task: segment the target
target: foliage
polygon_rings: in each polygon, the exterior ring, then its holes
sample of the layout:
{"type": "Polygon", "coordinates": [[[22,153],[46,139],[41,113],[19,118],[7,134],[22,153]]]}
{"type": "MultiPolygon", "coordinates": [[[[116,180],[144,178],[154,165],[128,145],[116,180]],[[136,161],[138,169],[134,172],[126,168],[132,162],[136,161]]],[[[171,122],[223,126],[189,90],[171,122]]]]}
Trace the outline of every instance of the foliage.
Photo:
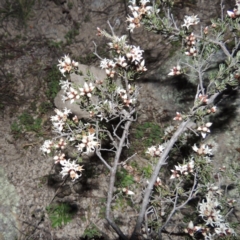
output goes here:
{"type": "Polygon", "coordinates": [[[38,110],[40,114],[44,114],[48,112],[50,110],[52,110],[53,104],[49,102],[42,102],[39,107],[38,110]]]}
{"type": "Polygon", "coordinates": [[[59,80],[61,79],[61,75],[57,67],[55,66],[53,66],[48,73],[46,79],[48,87],[46,94],[49,99],[53,101],[57,94],[60,90],[59,80]]]}
{"type": "Polygon", "coordinates": [[[72,209],[70,205],[66,203],[62,203],[58,204],[53,204],[47,207],[46,210],[49,216],[50,221],[53,228],[57,228],[61,227],[71,221],[73,218],[74,212],[73,214],[72,209]]]}
{"type": "Polygon", "coordinates": [[[31,18],[32,14],[32,9],[35,3],[35,0],[5,0],[0,9],[0,15],[1,21],[3,21],[8,18],[13,18],[17,19],[19,25],[26,26],[28,20],[31,18]]]}
{"type": "Polygon", "coordinates": [[[116,186],[119,187],[123,187],[121,188],[127,187],[133,184],[134,182],[133,176],[128,173],[125,169],[121,169],[121,170],[117,172],[116,177],[116,186]]]}
{"type": "Polygon", "coordinates": [[[132,143],[130,147],[130,152],[137,152],[141,155],[144,156],[145,150],[148,146],[149,147],[154,144],[158,144],[162,143],[161,136],[163,135],[163,131],[160,125],[155,123],[156,122],[145,122],[141,124],[137,123],[132,127],[131,140],[132,143]]]}
{"type": "Polygon", "coordinates": [[[77,26],[76,28],[74,28],[68,31],[65,36],[64,36],[66,40],[66,44],[68,45],[72,44],[73,41],[78,34],[79,36],[79,31],[77,26]]]}
{"type": "Polygon", "coordinates": [[[41,126],[42,122],[41,118],[35,118],[30,114],[26,111],[19,115],[17,119],[17,120],[12,123],[11,126],[11,131],[15,138],[19,138],[26,132],[34,132],[39,135],[41,135],[41,126]]]}
{"type": "Polygon", "coordinates": [[[83,237],[87,240],[91,240],[96,238],[97,237],[101,237],[102,235],[94,224],[89,225],[84,231],[84,234],[81,236],[83,237]]]}

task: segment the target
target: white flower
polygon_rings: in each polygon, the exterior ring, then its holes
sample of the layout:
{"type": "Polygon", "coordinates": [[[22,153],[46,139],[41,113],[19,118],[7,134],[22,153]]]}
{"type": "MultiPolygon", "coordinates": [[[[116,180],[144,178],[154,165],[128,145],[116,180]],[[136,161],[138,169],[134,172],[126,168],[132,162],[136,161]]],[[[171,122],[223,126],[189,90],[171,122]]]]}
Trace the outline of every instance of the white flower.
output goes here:
{"type": "Polygon", "coordinates": [[[136,71],[139,72],[143,72],[147,71],[147,68],[145,66],[145,60],[142,60],[137,66],[136,71]]]}
{"type": "Polygon", "coordinates": [[[78,93],[74,88],[70,87],[68,90],[67,92],[66,90],[66,99],[71,101],[69,102],[72,103],[75,101],[75,100],[80,98],[79,94],[78,93]]]}
{"type": "Polygon", "coordinates": [[[182,175],[188,175],[188,174],[193,172],[194,166],[194,162],[192,159],[189,163],[182,165],[178,164],[178,165],[179,166],[175,165],[175,170],[171,170],[172,174],[170,178],[170,179],[179,178],[181,174],[182,175]]]}
{"type": "Polygon", "coordinates": [[[192,221],[190,221],[187,228],[184,229],[184,232],[189,234],[189,235],[193,237],[196,232],[202,229],[200,228],[202,227],[196,226],[195,227],[192,221]]]}
{"type": "Polygon", "coordinates": [[[142,53],[145,51],[141,50],[139,46],[138,47],[134,46],[131,46],[130,50],[126,55],[127,58],[137,65],[142,61],[140,60],[144,57],[142,57],[142,53]]]}
{"type": "Polygon", "coordinates": [[[84,153],[88,153],[87,154],[95,151],[95,149],[99,144],[96,140],[95,134],[94,133],[92,134],[89,133],[88,135],[83,135],[82,139],[82,143],[81,143],[76,146],[80,152],[83,152],[83,148],[84,150],[86,147],[86,152],[84,153]]]}
{"type": "Polygon", "coordinates": [[[227,15],[231,18],[236,18],[238,16],[232,11],[227,11],[227,15]]]}
{"type": "Polygon", "coordinates": [[[53,110],[55,111],[57,115],[51,117],[51,121],[54,122],[54,121],[58,121],[63,120],[61,121],[66,121],[66,120],[68,116],[71,112],[71,110],[66,108],[64,108],[63,112],[58,109],[53,110]]]}
{"type": "Polygon", "coordinates": [[[190,48],[189,47],[188,51],[187,51],[184,53],[188,56],[197,56],[197,51],[195,47],[194,46],[190,48]]]}
{"type": "Polygon", "coordinates": [[[58,59],[59,63],[57,66],[58,66],[60,71],[63,75],[64,76],[65,76],[64,74],[65,72],[69,72],[74,68],[78,67],[78,62],[72,61],[71,60],[69,56],[67,55],[66,55],[63,57],[59,60],[58,59]]]}
{"type": "Polygon", "coordinates": [[[61,90],[62,88],[65,92],[69,87],[70,89],[71,83],[67,80],[60,80],[60,83],[59,83],[61,87],[61,90]]]}
{"type": "Polygon", "coordinates": [[[213,155],[212,151],[212,147],[211,149],[207,144],[201,144],[199,148],[196,146],[196,144],[194,144],[194,146],[191,148],[200,155],[204,155],[202,154],[211,156],[213,155]]]}
{"type": "Polygon", "coordinates": [[[67,176],[69,174],[72,180],[74,181],[79,178],[82,175],[83,167],[75,163],[77,162],[75,161],[70,162],[70,160],[63,160],[65,161],[61,161],[60,163],[62,167],[62,171],[60,173],[62,176],[63,177],[67,176]]]}
{"type": "Polygon", "coordinates": [[[173,118],[173,120],[180,121],[182,121],[182,115],[178,112],[176,112],[176,117],[173,118]]]}
{"type": "Polygon", "coordinates": [[[214,227],[215,225],[219,226],[218,225],[223,222],[223,217],[220,213],[220,210],[216,210],[220,207],[220,205],[217,199],[209,194],[206,197],[206,201],[203,200],[202,203],[199,203],[199,210],[198,210],[200,214],[199,214],[203,219],[206,223],[207,226],[208,224],[214,227]]]}
{"type": "Polygon", "coordinates": [[[199,22],[199,18],[198,18],[196,14],[196,16],[192,15],[193,16],[185,16],[184,20],[184,24],[181,26],[184,27],[184,26],[187,27],[188,30],[189,26],[198,24],[199,22]]]}
{"type": "Polygon", "coordinates": [[[53,158],[55,162],[55,164],[60,163],[62,161],[67,160],[65,158],[65,154],[63,153],[59,153],[59,154],[54,156],[53,158]]]}
{"type": "Polygon", "coordinates": [[[91,93],[95,87],[94,87],[92,83],[89,83],[89,84],[85,82],[83,88],[79,88],[80,92],[80,95],[83,96],[85,95],[90,98],[92,95],[91,93]]]}
{"type": "Polygon", "coordinates": [[[51,149],[54,145],[52,140],[45,140],[44,143],[40,148],[40,150],[44,153],[45,153],[49,154],[51,151],[51,149]]]}
{"type": "Polygon", "coordinates": [[[213,124],[209,122],[207,123],[203,126],[200,126],[196,129],[201,132],[202,137],[205,138],[207,133],[210,133],[210,129],[208,128],[213,124]]]}
{"type": "Polygon", "coordinates": [[[117,58],[115,58],[116,62],[116,64],[124,68],[128,65],[127,64],[125,57],[120,56],[117,58]]]}
{"type": "Polygon", "coordinates": [[[67,144],[67,141],[66,143],[62,137],[56,145],[55,143],[55,147],[58,149],[64,149],[67,144]]]}
{"type": "Polygon", "coordinates": [[[167,75],[171,76],[180,75],[181,73],[181,68],[178,64],[177,66],[172,68],[170,73],[167,75]]]}
{"type": "Polygon", "coordinates": [[[103,59],[100,63],[100,67],[103,69],[115,68],[116,64],[111,60],[104,58],[106,59],[103,59]]]}
{"type": "Polygon", "coordinates": [[[152,156],[153,157],[160,156],[164,149],[163,145],[159,145],[158,147],[155,146],[149,147],[147,151],[145,152],[148,154],[152,156]]]}
{"type": "Polygon", "coordinates": [[[134,191],[133,193],[132,191],[127,189],[128,188],[122,188],[122,192],[128,195],[134,195],[134,191]]]}
{"type": "MultiPolygon", "coordinates": [[[[128,16],[126,21],[129,22],[128,28],[126,29],[130,30],[131,33],[135,27],[136,28],[137,28],[141,26],[140,22],[141,18],[141,14],[140,16],[139,12],[135,11],[132,11],[133,17],[129,16],[128,16]]],[[[137,9],[138,11],[138,8],[137,9]]]]}
{"type": "Polygon", "coordinates": [[[65,124],[66,123],[62,120],[58,120],[60,121],[54,121],[52,122],[53,126],[53,128],[57,131],[63,132],[62,131],[65,124]]]}

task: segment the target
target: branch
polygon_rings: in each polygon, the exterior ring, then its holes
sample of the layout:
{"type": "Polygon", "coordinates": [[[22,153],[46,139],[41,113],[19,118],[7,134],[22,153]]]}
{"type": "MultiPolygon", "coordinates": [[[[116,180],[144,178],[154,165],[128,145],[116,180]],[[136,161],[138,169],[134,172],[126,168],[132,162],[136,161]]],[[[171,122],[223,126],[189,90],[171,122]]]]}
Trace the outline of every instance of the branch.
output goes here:
{"type": "Polygon", "coordinates": [[[162,230],[163,230],[171,219],[174,213],[178,210],[179,210],[185,206],[191,199],[197,183],[197,173],[195,173],[194,176],[194,182],[190,193],[186,201],[184,202],[179,206],[177,206],[178,194],[178,192],[177,192],[175,197],[174,206],[172,210],[167,219],[163,225],[160,229],[159,231],[159,235],[161,235],[162,230]]]}
{"type": "Polygon", "coordinates": [[[191,121],[190,120],[189,118],[187,121],[181,123],[181,124],[170,140],[167,146],[163,152],[158,162],[152,175],[148,185],[145,191],[144,196],[144,197],[139,214],[135,227],[135,228],[130,239],[132,240],[136,239],[136,236],[139,235],[141,228],[141,224],[142,224],[146,209],[149,202],[150,197],[154,184],[155,183],[160,170],[162,166],[166,164],[166,159],[170,151],[175,143],[186,128],[187,124],[191,121]]]}
{"type": "Polygon", "coordinates": [[[127,137],[130,126],[132,122],[130,120],[126,122],[124,126],[124,130],[121,137],[114,160],[114,162],[110,172],[110,181],[109,185],[107,201],[106,214],[106,218],[108,222],[115,231],[123,240],[127,240],[128,239],[123,233],[120,229],[111,218],[110,214],[111,212],[111,203],[112,203],[114,187],[117,169],[119,163],[120,157],[124,144],[125,140],[127,137]]]}

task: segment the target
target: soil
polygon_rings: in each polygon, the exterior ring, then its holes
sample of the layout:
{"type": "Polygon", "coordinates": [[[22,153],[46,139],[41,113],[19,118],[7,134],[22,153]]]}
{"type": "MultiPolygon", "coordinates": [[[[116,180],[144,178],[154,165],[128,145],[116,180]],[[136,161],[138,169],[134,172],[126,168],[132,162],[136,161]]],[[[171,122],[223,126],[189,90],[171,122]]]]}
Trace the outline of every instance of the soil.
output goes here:
{"type": "MultiPolygon", "coordinates": [[[[127,14],[126,1],[115,0],[101,1],[97,0],[45,1],[40,0],[35,3],[29,19],[22,26],[21,19],[11,15],[3,21],[0,31],[1,65],[0,70],[0,137],[0,190],[0,239],[7,240],[17,239],[22,240],[30,239],[43,240],[73,240],[82,237],[85,229],[92,225],[96,226],[103,237],[98,239],[118,239],[109,227],[104,219],[104,202],[106,198],[109,177],[103,166],[95,158],[85,167],[93,170],[86,171],[85,175],[76,183],[67,182],[63,185],[51,158],[42,155],[39,149],[45,139],[51,138],[50,123],[48,119],[53,113],[50,106],[46,111],[41,110],[41,103],[52,106],[53,101],[46,93],[49,87],[49,73],[56,65],[59,58],[65,54],[70,54],[82,63],[97,66],[97,61],[91,53],[94,49],[93,40],[99,47],[99,51],[105,54],[103,46],[106,41],[96,36],[96,27],[107,29],[107,21],[114,25],[117,33],[130,35],[126,31],[125,18],[127,14]],[[54,229],[45,208],[53,202],[58,203],[67,203],[74,207],[74,219],[62,228],[54,229]],[[25,111],[36,119],[41,118],[41,132],[32,130],[23,130],[19,133],[13,131],[12,126],[25,111]]],[[[150,119],[163,124],[168,123],[178,108],[185,109],[194,97],[189,94],[192,90],[190,85],[188,90],[183,89],[182,94],[177,93],[175,79],[169,87],[160,68],[165,60],[171,58],[170,50],[171,46],[165,39],[138,28],[136,33],[130,36],[130,41],[140,45],[142,49],[145,49],[146,61],[149,65],[149,71],[140,81],[140,88],[141,100],[139,104],[139,123],[150,119]],[[189,96],[188,102],[184,105],[181,100],[189,96]]],[[[220,144],[224,144],[224,139],[230,134],[228,145],[224,150],[227,154],[231,153],[234,161],[238,159],[238,153],[234,152],[234,148],[238,148],[238,140],[234,139],[234,131],[238,131],[240,127],[239,122],[240,111],[239,98],[234,99],[235,121],[230,121],[232,131],[228,130],[223,133],[216,130],[215,139],[220,138],[220,144]]],[[[219,1],[213,1],[207,10],[203,6],[205,1],[198,1],[196,5],[192,5],[194,1],[178,1],[176,10],[179,18],[186,13],[193,13],[194,9],[200,9],[199,14],[203,16],[206,23],[211,16],[217,15],[216,7],[219,1]]],[[[128,233],[134,223],[135,215],[131,211],[128,217],[124,218],[119,214],[123,227],[123,232],[128,233]]]]}

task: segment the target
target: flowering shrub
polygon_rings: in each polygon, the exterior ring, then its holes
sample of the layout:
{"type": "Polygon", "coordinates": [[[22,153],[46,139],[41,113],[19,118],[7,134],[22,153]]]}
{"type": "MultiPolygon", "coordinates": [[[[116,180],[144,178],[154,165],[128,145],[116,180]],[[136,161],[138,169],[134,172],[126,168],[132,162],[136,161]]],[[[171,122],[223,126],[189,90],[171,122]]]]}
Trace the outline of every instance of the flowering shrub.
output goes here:
{"type": "MultiPolygon", "coordinates": [[[[173,217],[177,211],[183,215],[183,210],[187,205],[195,214],[185,213],[190,220],[185,224],[185,228],[182,232],[196,238],[212,239],[236,235],[227,218],[229,209],[233,208],[234,199],[228,199],[222,194],[220,182],[216,183],[213,177],[214,145],[208,142],[208,138],[212,124],[209,119],[217,110],[217,106],[224,90],[236,87],[238,83],[240,69],[239,64],[240,56],[238,49],[240,42],[238,36],[232,33],[236,43],[234,47],[230,48],[226,46],[223,35],[230,39],[227,28],[239,30],[238,13],[238,2],[233,11],[217,20],[212,20],[212,25],[201,29],[199,34],[191,32],[191,27],[200,24],[200,19],[195,15],[184,17],[184,23],[178,26],[169,12],[173,1],[162,1],[158,4],[153,5],[149,0],[131,0],[129,8],[132,14],[127,17],[128,28],[131,32],[142,25],[148,30],[168,36],[175,40],[184,40],[183,51],[186,60],[179,59],[168,75],[174,77],[180,74],[187,74],[190,70],[194,72],[196,89],[195,99],[191,110],[187,113],[177,112],[175,118],[176,124],[167,128],[161,138],[163,143],[159,145],[150,146],[146,151],[152,164],[150,180],[136,174],[136,170],[126,163],[132,156],[124,161],[124,168],[136,181],[133,191],[130,185],[114,192],[116,176],[120,162],[120,158],[123,148],[130,146],[128,137],[130,127],[135,118],[138,89],[134,82],[141,73],[147,71],[143,57],[143,50],[136,46],[127,44],[127,36],[116,37],[113,27],[109,24],[111,34],[97,27],[97,35],[106,37],[109,41],[108,46],[112,56],[109,60],[98,55],[96,45],[95,54],[100,60],[100,68],[106,72],[106,79],[99,79],[90,73],[83,77],[85,82],[79,87],[67,80],[59,82],[64,92],[63,101],[78,102],[80,107],[88,111],[89,115],[87,121],[80,119],[67,109],[61,110],[55,109],[56,115],[51,118],[53,129],[57,136],[52,140],[46,140],[41,149],[46,154],[53,153],[54,164],[60,164],[62,168],[60,174],[64,177],[69,177],[74,181],[80,178],[84,169],[80,164],[82,155],[95,153],[110,172],[110,178],[108,196],[106,206],[106,219],[119,236],[123,239],[129,239],[128,237],[113,220],[111,207],[114,195],[120,195],[131,199],[133,203],[137,191],[144,191],[140,194],[141,200],[135,210],[139,212],[137,222],[130,239],[143,238],[150,239],[161,239],[163,232],[171,234],[167,227],[172,224],[178,226],[179,222],[173,217]],[[219,70],[209,75],[204,74],[211,68],[210,63],[215,55],[219,51],[223,52],[226,57],[224,62],[219,64],[219,70]],[[78,159],[66,159],[67,154],[63,151],[68,143],[78,150],[78,159]],[[180,159],[175,154],[183,145],[188,149],[185,159],[180,159]],[[104,151],[114,153],[114,158],[110,161],[101,156],[104,151]],[[111,143],[107,147],[102,144],[103,140],[111,143]],[[194,211],[190,201],[195,201],[194,211]],[[160,171],[165,166],[165,174],[160,171]],[[155,217],[150,222],[150,215],[155,217]],[[159,11],[165,9],[169,11],[159,11]]],[[[63,75],[80,74],[79,70],[80,64],[70,59],[66,54],[59,62],[59,69],[63,75]]],[[[226,169],[225,165],[220,171],[224,173],[226,169]]]]}

